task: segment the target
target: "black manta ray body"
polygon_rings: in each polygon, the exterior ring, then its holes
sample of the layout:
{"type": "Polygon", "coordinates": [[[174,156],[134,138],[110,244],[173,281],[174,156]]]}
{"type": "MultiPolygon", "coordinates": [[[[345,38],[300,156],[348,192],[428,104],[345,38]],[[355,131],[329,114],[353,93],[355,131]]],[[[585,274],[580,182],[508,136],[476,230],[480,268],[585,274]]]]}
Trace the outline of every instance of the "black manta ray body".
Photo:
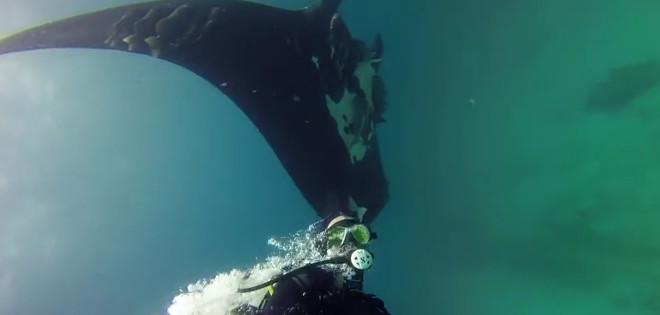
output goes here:
{"type": "Polygon", "coordinates": [[[84,48],[107,49],[150,55],[176,64],[196,73],[228,96],[260,130],[306,199],[322,218],[338,211],[350,212],[356,206],[368,208],[363,221],[372,222],[388,201],[387,182],[383,173],[374,124],[381,122],[385,106],[385,87],[377,71],[383,48],[382,40],[378,36],[372,48],[352,38],[347,28],[336,13],[340,0],[329,0],[301,10],[289,10],[241,0],[180,0],[150,2],[123,6],[77,16],[33,28],[0,40],[0,54],[39,49],[64,48],[84,48]]]}

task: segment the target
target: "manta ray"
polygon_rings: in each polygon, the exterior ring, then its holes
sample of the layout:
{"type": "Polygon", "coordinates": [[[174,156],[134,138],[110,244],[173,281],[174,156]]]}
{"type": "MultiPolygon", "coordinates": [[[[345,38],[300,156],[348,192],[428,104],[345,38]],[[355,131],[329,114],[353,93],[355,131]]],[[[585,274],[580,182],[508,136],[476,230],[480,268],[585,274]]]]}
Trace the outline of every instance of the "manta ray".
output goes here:
{"type": "MultiPolygon", "coordinates": [[[[297,187],[319,216],[326,217],[338,211],[347,212],[367,209],[362,220],[367,223],[375,219],[389,199],[388,184],[383,171],[375,126],[383,120],[386,92],[384,82],[379,73],[379,65],[383,52],[383,42],[379,34],[371,46],[353,38],[337,12],[341,0],[327,0],[299,10],[290,10],[242,0],[174,0],[149,2],[121,6],[72,17],[28,29],[0,40],[0,54],[42,49],[86,48],[111,50],[153,56],[191,71],[211,84],[230,98],[260,131],[297,187]]],[[[146,78],[153,74],[143,73],[146,78]]]]}

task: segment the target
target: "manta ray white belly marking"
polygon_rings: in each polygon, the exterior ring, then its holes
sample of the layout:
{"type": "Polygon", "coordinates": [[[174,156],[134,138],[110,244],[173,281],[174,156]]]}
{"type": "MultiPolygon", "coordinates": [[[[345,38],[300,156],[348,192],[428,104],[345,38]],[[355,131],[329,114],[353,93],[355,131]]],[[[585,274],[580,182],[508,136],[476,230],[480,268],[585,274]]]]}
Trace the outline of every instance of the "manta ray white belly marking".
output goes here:
{"type": "Polygon", "coordinates": [[[374,132],[374,122],[373,83],[376,72],[372,65],[374,62],[378,62],[381,60],[367,60],[358,63],[353,75],[359,81],[359,89],[364,93],[362,94],[351,92],[345,87],[343,97],[336,103],[326,94],[326,104],[330,113],[337,125],[337,130],[343,141],[349,153],[351,162],[353,164],[362,160],[371,146],[371,142],[374,132]]]}

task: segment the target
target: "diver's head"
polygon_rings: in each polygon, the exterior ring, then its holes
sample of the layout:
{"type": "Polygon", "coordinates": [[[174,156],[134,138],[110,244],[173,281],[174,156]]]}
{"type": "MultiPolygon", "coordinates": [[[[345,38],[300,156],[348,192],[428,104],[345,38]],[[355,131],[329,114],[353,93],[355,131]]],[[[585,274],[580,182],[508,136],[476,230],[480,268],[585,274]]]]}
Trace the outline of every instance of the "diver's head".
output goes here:
{"type": "Polygon", "coordinates": [[[343,252],[356,249],[367,249],[370,241],[375,240],[375,233],[372,233],[368,226],[361,223],[359,219],[348,215],[340,214],[329,221],[324,232],[326,241],[326,251],[343,252]]]}
{"type": "Polygon", "coordinates": [[[319,248],[324,254],[334,258],[350,267],[343,279],[346,286],[355,289],[361,290],[365,271],[371,268],[374,258],[373,253],[369,251],[369,243],[376,238],[376,234],[372,232],[368,226],[362,222],[362,218],[365,211],[364,208],[358,208],[358,211],[352,211],[350,215],[342,212],[336,214],[332,217],[325,220],[325,229],[320,240],[321,243],[319,248]]]}
{"type": "Polygon", "coordinates": [[[325,254],[337,257],[345,257],[343,261],[353,270],[344,278],[344,283],[349,287],[361,290],[363,281],[364,271],[370,269],[373,263],[373,253],[369,251],[369,244],[376,236],[367,225],[363,224],[360,219],[346,214],[340,214],[328,221],[324,234],[324,244],[325,254]]]}
{"type": "Polygon", "coordinates": [[[364,272],[372,267],[374,256],[368,249],[369,242],[375,238],[375,233],[372,233],[367,226],[361,223],[359,219],[348,215],[340,214],[328,220],[325,229],[315,240],[315,249],[325,251],[324,256],[329,254],[329,258],[315,262],[306,265],[292,270],[285,274],[266,282],[252,287],[244,288],[240,288],[237,292],[242,293],[262,289],[283,279],[292,277],[311,268],[315,268],[323,265],[344,265],[349,267],[349,269],[342,279],[344,286],[353,289],[361,290],[363,282],[364,272]]]}

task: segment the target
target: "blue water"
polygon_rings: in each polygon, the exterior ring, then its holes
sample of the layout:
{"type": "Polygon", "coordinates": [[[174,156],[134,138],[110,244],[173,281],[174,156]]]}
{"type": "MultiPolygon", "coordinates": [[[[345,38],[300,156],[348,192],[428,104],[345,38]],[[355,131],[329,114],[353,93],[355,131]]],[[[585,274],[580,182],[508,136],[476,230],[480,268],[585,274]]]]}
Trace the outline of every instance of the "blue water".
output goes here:
{"type": "MultiPolygon", "coordinates": [[[[378,131],[392,199],[373,226],[380,235],[374,246],[377,262],[368,275],[366,289],[382,298],[392,314],[660,314],[660,219],[659,89],[653,89],[617,111],[588,111],[583,104],[590,90],[614,68],[660,56],[658,2],[650,0],[512,1],[420,1],[345,0],[340,10],[356,37],[371,39],[379,30],[387,43],[383,71],[389,91],[387,121],[378,131]]],[[[25,315],[58,314],[163,314],[180,287],[231,269],[251,267],[273,253],[266,241],[273,236],[284,236],[307,227],[316,218],[258,131],[228,99],[203,80],[173,65],[147,57],[111,52],[58,50],[0,56],[0,314],[25,315]]],[[[0,37],[42,22],[132,1],[23,1],[4,2],[0,7],[0,37]]],[[[291,8],[307,5],[308,1],[268,1],[291,8]]]]}

